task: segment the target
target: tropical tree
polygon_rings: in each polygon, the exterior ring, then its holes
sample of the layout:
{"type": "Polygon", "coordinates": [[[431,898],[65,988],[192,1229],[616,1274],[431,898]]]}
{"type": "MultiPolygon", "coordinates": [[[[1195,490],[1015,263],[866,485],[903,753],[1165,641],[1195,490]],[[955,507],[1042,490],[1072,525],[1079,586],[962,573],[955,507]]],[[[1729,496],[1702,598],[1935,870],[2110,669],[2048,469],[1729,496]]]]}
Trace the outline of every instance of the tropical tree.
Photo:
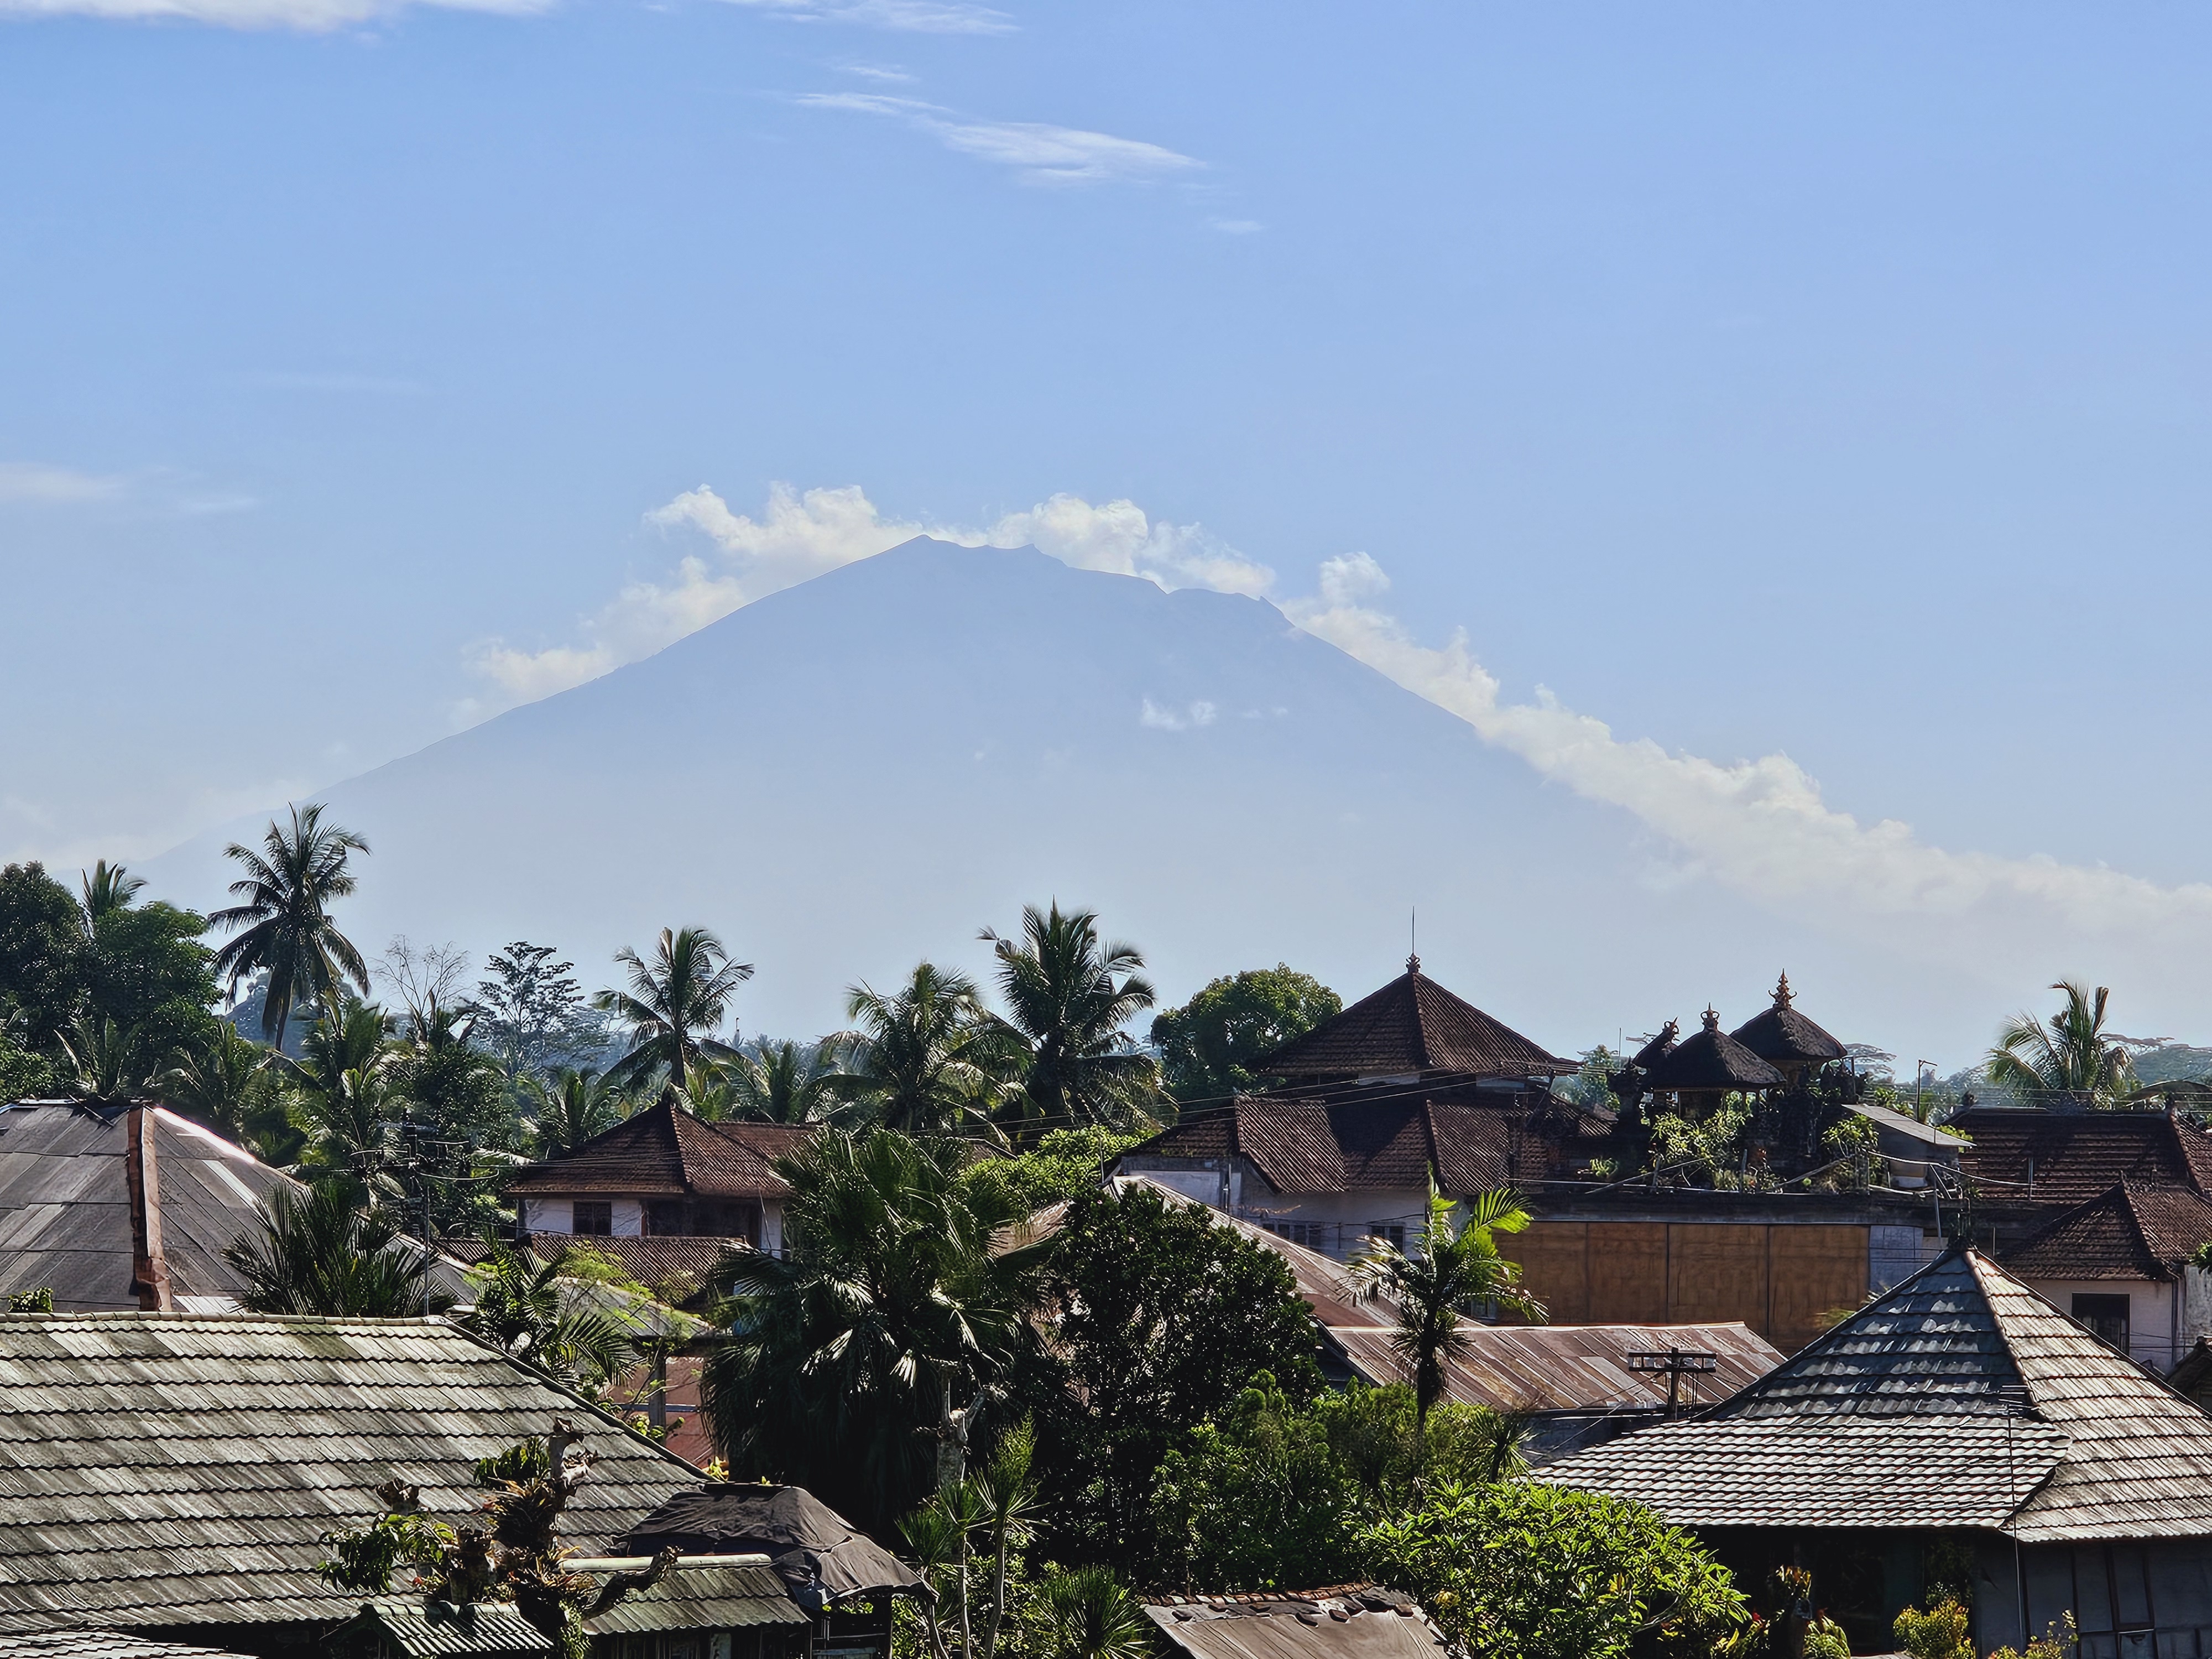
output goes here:
{"type": "Polygon", "coordinates": [[[571,962],[557,959],[556,948],[518,940],[489,957],[490,976],[478,981],[477,994],[468,1007],[477,1017],[471,1030],[474,1040],[494,1053],[510,1078],[549,1075],[599,1060],[607,1040],[605,1020],[591,1008],[571,962]]]}
{"type": "Polygon", "coordinates": [[[1124,1029],[1131,1018],[1154,1004],[1154,988],[1140,974],[1145,960],[1134,945],[1099,939],[1095,912],[1061,911],[1055,901],[1047,911],[1025,906],[1020,939],[1009,939],[986,928],[979,937],[994,946],[999,988],[1011,1024],[1025,1048],[1019,1097],[1022,1120],[1042,1129],[1092,1123],[1125,1124],[1158,1100],[1159,1069],[1124,1029]]]}
{"type": "Polygon", "coordinates": [[[502,1241],[471,1272],[476,1298],[472,1308],[459,1316],[461,1325],[518,1361],[574,1388],[615,1378],[633,1357],[633,1346],[620,1323],[605,1313],[578,1303],[580,1282],[568,1277],[568,1251],[543,1261],[526,1246],[502,1241]]]}
{"type": "Polygon", "coordinates": [[[549,1158],[572,1150],[620,1122],[627,1114],[627,1097],[602,1074],[590,1070],[565,1069],[550,1081],[534,1077],[526,1078],[522,1085],[528,1126],[537,1156],[549,1158]]]}
{"type": "Polygon", "coordinates": [[[1153,1627],[1131,1595],[1106,1567],[1092,1565],[1054,1573],[1039,1582],[1036,1590],[1043,1659],[1143,1659],[1152,1651],[1153,1627]]]}
{"type": "Polygon", "coordinates": [[[209,1043],[183,1055],[155,1081],[155,1089],[168,1104],[237,1139],[245,1137],[251,1120],[265,1113],[277,1091],[276,1075],[270,1063],[270,1050],[243,1036],[227,1023],[219,1023],[209,1043]]]}
{"type": "Polygon", "coordinates": [[[1024,1217],[995,1185],[964,1178],[965,1149],[956,1140],[920,1140],[881,1127],[850,1132],[828,1127],[775,1168],[793,1191],[784,1209],[785,1255],[738,1253],[721,1269],[731,1293],[714,1319],[728,1334],[704,1365],[705,1409],[734,1479],[765,1476],[803,1485],[879,1536],[928,1492],[960,1479],[960,1455],[977,1414],[1031,1338],[1025,1316],[1044,1246],[1004,1250],[1007,1230],[1024,1217]]]}
{"type": "Polygon", "coordinates": [[[2092,994],[2075,982],[2063,980],[2050,987],[2063,995],[2063,1008],[2045,1020],[2023,1011],[2001,1026],[1996,1045],[1987,1054],[1984,1070],[1989,1081],[2033,1105],[2051,1096],[2068,1097],[2095,1107],[2111,1107],[2136,1085],[2129,1042],[2105,1030],[2109,989],[2098,986],[2092,994]]]}
{"type": "Polygon", "coordinates": [[[1163,1011],[1152,1023],[1150,1036],[1159,1054],[1165,1085],[1177,1101],[1218,1100],[1263,1087],[1264,1077],[1256,1068],[1263,1057],[1341,1012],[1342,1003],[1336,993],[1311,976],[1279,963],[1274,969],[1248,970],[1211,981],[1183,1006],[1163,1011]]]}
{"type": "Polygon", "coordinates": [[[848,1013],[854,1028],[828,1041],[844,1067],[823,1083],[841,1099],[857,1103],[885,1127],[914,1134],[949,1134],[966,1128],[994,1135],[989,1120],[1007,1056],[1005,1029],[988,1016],[974,981],[925,961],[915,967],[907,983],[888,996],[861,982],[848,992],[848,1013]]]}
{"type": "Polygon", "coordinates": [[[732,1115],[749,1120],[787,1124],[806,1124],[829,1120],[840,1103],[833,1081],[837,1071],[834,1046],[827,1043],[803,1044],[790,1041],[755,1042],[730,1062],[726,1069],[736,1103],[732,1115]]]}
{"type": "Polygon", "coordinates": [[[714,1036],[726,1017],[737,986],[753,976],[752,965],[732,961],[719,937],[708,928],[661,929],[653,960],[648,963],[626,946],[615,959],[628,969],[629,990],[604,990],[593,999],[593,1007],[609,1013],[629,1030],[630,1047],[609,1069],[609,1075],[632,1085],[662,1069],[678,1090],[687,1088],[692,1069],[703,1056],[726,1060],[737,1051],[714,1036]]]}
{"type": "Polygon", "coordinates": [[[95,929],[98,922],[108,915],[128,908],[147,884],[143,878],[130,876],[123,865],[111,866],[104,860],[98,860],[94,870],[82,876],[83,910],[88,935],[95,929]]]}
{"type": "Polygon", "coordinates": [[[266,969],[268,977],[261,1023],[264,1040],[279,1042],[295,1005],[331,1001],[348,981],[364,994],[368,988],[368,969],[359,952],[338,929],[328,912],[331,902],[353,894],[357,882],[349,866],[353,853],[368,854],[368,842],[353,831],[324,822],[322,804],[291,807],[289,830],[270,823],[260,854],[234,842],[225,850],[247,873],[228,890],[244,902],[210,915],[210,923],[241,930],[218,951],[213,966],[234,986],[254,969],[266,969]]]}
{"type": "Polygon", "coordinates": [[[254,1312],[356,1317],[398,1317],[443,1310],[452,1304],[431,1285],[431,1254],[404,1239],[395,1219],[358,1211],[344,1182],[328,1182],[303,1191],[287,1183],[273,1188],[257,1208],[258,1226],[233,1241],[224,1254],[245,1280],[242,1304],[254,1312]]]}
{"type": "Polygon", "coordinates": [[[314,1170],[349,1177],[380,1197],[398,1197],[404,1191],[390,1171],[398,1156],[395,1131],[400,1109],[391,1076],[399,1052],[392,1041],[392,1021],[379,1006],[349,996],[322,1011],[321,1016],[303,1036],[299,1060],[278,1054],[275,1061],[298,1087],[297,1107],[307,1140],[307,1164],[314,1170]]]}
{"type": "Polygon", "coordinates": [[[98,1102],[117,1102],[138,1098],[149,1093],[163,1066],[164,1056],[154,1051],[139,1029],[88,1010],[58,1039],[64,1063],[63,1086],[70,1096],[98,1102]]]}
{"type": "Polygon", "coordinates": [[[1468,1200],[1465,1222],[1455,1222],[1460,1206],[1437,1192],[1432,1171],[1426,1217],[1410,1254],[1385,1238],[1371,1238],[1351,1262],[1354,1282],[1370,1293],[1381,1292],[1395,1303],[1398,1315],[1391,1345],[1413,1368],[1417,1447],[1425,1441],[1428,1416],[1445,1389],[1444,1363],[1466,1352],[1471,1344],[1462,1325],[1468,1311],[1492,1305],[1539,1322],[1547,1316],[1543,1305],[1521,1286],[1519,1267],[1499,1255],[1495,1235],[1522,1231],[1532,1218],[1510,1190],[1492,1189],[1468,1200]]]}

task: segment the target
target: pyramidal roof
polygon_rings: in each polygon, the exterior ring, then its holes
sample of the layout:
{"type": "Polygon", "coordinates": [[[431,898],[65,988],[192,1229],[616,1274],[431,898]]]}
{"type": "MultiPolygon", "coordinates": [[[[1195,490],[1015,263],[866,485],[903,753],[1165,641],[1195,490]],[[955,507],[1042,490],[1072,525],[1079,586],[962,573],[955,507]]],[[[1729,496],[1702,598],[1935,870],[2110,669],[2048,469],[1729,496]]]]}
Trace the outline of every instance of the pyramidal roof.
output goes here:
{"type": "Polygon", "coordinates": [[[1297,1079],[1352,1079],[1449,1072],[1469,1077],[1544,1077],[1574,1072],[1577,1063],[1554,1055],[1422,975],[1418,956],[1408,957],[1407,972],[1256,1063],[1257,1072],[1297,1079]]]}
{"type": "Polygon", "coordinates": [[[1720,1030],[1717,1012],[1710,1007],[1704,1012],[1702,1030],[1664,1052],[1648,1069],[1645,1084],[1655,1091],[1755,1090],[1781,1086],[1786,1080],[1767,1060],[1720,1030]]]}
{"type": "Polygon", "coordinates": [[[1734,1040],[1776,1067],[1800,1066],[1843,1059],[1846,1051],[1842,1043],[1792,1006],[1794,997],[1785,973],[1779,976],[1771,1006],[1730,1033],[1734,1040]]]}
{"type": "Polygon", "coordinates": [[[693,1194],[724,1199],[783,1196],[789,1188],[774,1170],[773,1161],[802,1146],[814,1133],[811,1127],[742,1121],[707,1122],[679,1106],[665,1092],[654,1104],[554,1159],[526,1167],[509,1184],[509,1192],[558,1194],[693,1194]]]}
{"type": "Polygon", "coordinates": [[[1546,1466],[1538,1479],[1638,1500],[1675,1524],[1820,1527],[1979,1527],[2005,1530],[2024,1541],[2212,1535],[2212,1419],[1975,1251],[1954,1249],[1729,1400],[1696,1416],[1656,1426],[1546,1466]]]}

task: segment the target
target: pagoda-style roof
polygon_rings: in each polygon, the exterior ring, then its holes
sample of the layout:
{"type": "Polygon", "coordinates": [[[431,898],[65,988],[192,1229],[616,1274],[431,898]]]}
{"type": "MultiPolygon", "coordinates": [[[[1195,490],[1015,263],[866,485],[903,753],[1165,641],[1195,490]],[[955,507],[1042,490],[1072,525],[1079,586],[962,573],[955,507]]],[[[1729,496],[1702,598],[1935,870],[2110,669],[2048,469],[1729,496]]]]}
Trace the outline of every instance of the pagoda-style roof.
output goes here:
{"type": "Polygon", "coordinates": [[[1845,1047],[1832,1036],[1792,1006],[1794,997],[1784,972],[1778,979],[1771,1006],[1730,1033],[1734,1040],[1778,1068],[1791,1068],[1844,1058],[1845,1047]]]}
{"type": "Polygon", "coordinates": [[[1419,957],[1412,957],[1404,975],[1255,1063],[1255,1072],[1299,1080],[1346,1079],[1450,1073],[1463,1078],[1546,1078],[1575,1072],[1577,1063],[1553,1054],[1420,974],[1419,957]]]}
{"type": "Polygon", "coordinates": [[[1670,1018],[1637,1053],[1631,1062],[1635,1067],[1648,1073],[1672,1053],[1676,1045],[1679,1034],[1679,1023],[1670,1018]]]}
{"type": "Polygon", "coordinates": [[[1709,1006],[1703,1017],[1703,1029],[1676,1045],[1647,1071],[1646,1085],[1654,1091],[1753,1091],[1782,1086],[1786,1079],[1772,1065],[1738,1041],[1719,1030],[1718,1013],[1709,1006]]]}
{"type": "Polygon", "coordinates": [[[2212,1536],[2212,1419],[1977,1252],[1954,1248],[1734,1397],[1693,1417],[1644,1430],[1546,1466],[1535,1479],[1639,1501],[1675,1525],[1820,1528],[1992,1528],[2027,1542],[2212,1536]]]}
{"type": "Polygon", "coordinates": [[[783,1197],[790,1189],[773,1168],[774,1161],[801,1148],[815,1133],[811,1127],[738,1121],[704,1122],[665,1093],[655,1104],[551,1160],[530,1165],[517,1173],[507,1189],[510,1194],[561,1194],[603,1193],[637,1196],[664,1194],[745,1199],[783,1197]]]}

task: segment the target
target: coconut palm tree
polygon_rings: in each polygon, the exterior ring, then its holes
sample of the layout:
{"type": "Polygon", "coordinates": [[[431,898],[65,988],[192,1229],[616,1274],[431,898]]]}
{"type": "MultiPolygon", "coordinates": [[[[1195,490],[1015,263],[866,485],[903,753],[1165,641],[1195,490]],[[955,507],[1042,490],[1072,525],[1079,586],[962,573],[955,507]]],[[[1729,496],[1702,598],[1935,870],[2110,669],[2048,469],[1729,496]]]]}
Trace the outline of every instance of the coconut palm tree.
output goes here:
{"type": "Polygon", "coordinates": [[[337,928],[328,913],[331,902],[353,894],[357,883],[348,865],[352,853],[368,854],[367,841],[354,832],[323,821],[321,804],[292,807],[289,830],[270,822],[260,854],[234,842],[225,850],[247,873],[228,890],[245,902],[212,914],[210,924],[245,929],[222,946],[213,966],[233,987],[255,969],[267,969],[268,981],[261,1024],[264,1040],[279,1043],[295,1005],[331,1001],[347,981],[365,994],[368,986],[368,969],[359,952],[337,928]]]}
{"type": "Polygon", "coordinates": [[[915,967],[907,983],[890,994],[879,994],[864,982],[850,988],[847,1006],[854,1028],[827,1041],[843,1067],[823,1079],[823,1087],[842,1100],[855,1103],[885,1127],[911,1134],[948,1134],[969,1129],[996,1139],[990,1119],[1008,1057],[1006,1028],[989,1017],[972,980],[925,961],[915,967]]]}
{"type": "Polygon", "coordinates": [[[152,1051],[138,1027],[125,1024],[104,1014],[82,1012],[58,1039],[65,1066],[62,1087],[72,1097],[98,1102],[121,1102],[147,1096],[163,1069],[164,1056],[152,1051]]]}
{"type": "Polygon", "coordinates": [[[402,1237],[396,1221],[357,1211],[343,1183],[327,1182],[304,1191],[288,1185],[274,1188],[258,1207],[258,1227],[234,1239],[224,1254],[246,1282],[240,1301],[252,1312],[349,1317],[397,1317],[443,1310],[453,1304],[430,1285],[431,1255],[402,1237]]]}
{"type": "Polygon", "coordinates": [[[148,884],[143,878],[128,875],[123,865],[111,866],[103,859],[82,878],[83,916],[88,937],[104,915],[128,908],[148,884]]]}
{"type": "Polygon", "coordinates": [[[705,1364],[706,1412],[735,1478],[769,1475],[802,1484],[878,1535],[940,1482],[941,1449],[963,1434],[980,1391],[1000,1386],[1030,1334],[1025,1315],[1048,1245],[994,1252],[1026,1211],[996,1183],[964,1181],[965,1148],[952,1139],[921,1140],[880,1127],[853,1132],[827,1127],[775,1170],[793,1188],[784,1212],[785,1255],[739,1252],[724,1260],[721,1281],[732,1291],[714,1322],[728,1334],[705,1364]]]}
{"type": "Polygon", "coordinates": [[[1099,939],[1095,912],[1061,912],[1055,901],[1047,911],[1025,906],[1020,939],[1009,939],[986,928],[979,937],[994,947],[1000,995],[1027,1051],[1019,1098],[1023,1119],[1047,1129],[1097,1123],[1121,1125],[1159,1097],[1159,1068],[1124,1030],[1130,1019],[1155,1003],[1153,987],[1139,973],[1145,960],[1135,946],[1099,939]]]}
{"type": "Polygon", "coordinates": [[[1465,1352],[1470,1341],[1462,1327],[1467,1312],[1490,1304],[1539,1322],[1547,1316],[1543,1305],[1520,1286],[1520,1267],[1499,1255],[1494,1235],[1523,1231],[1532,1218],[1510,1190],[1498,1189],[1478,1194],[1468,1201],[1465,1223],[1455,1224],[1459,1206],[1438,1194],[1431,1171],[1427,1214],[1410,1254],[1384,1238],[1371,1238],[1350,1263],[1355,1284],[1369,1293],[1381,1292],[1395,1302],[1399,1315],[1391,1345],[1413,1366],[1416,1413],[1416,1455],[1425,1443],[1427,1416],[1444,1390],[1444,1362],[1465,1352]]]}
{"type": "Polygon", "coordinates": [[[301,1057],[296,1061],[279,1054],[274,1061],[299,1087],[299,1109],[308,1139],[307,1164],[313,1169],[349,1176],[379,1199],[397,1196],[403,1191],[389,1168],[397,1160],[396,1127],[398,1116],[390,1075],[400,1053],[393,1040],[393,1020],[378,1006],[349,996],[335,1007],[328,1007],[301,1040],[301,1057]]]}
{"type": "Polygon", "coordinates": [[[763,1041],[753,1044],[730,1063],[727,1072],[735,1094],[736,1109],[732,1115],[750,1120],[788,1124],[805,1124],[829,1120],[840,1103],[832,1081],[837,1071],[833,1044],[763,1041]]]}
{"type": "Polygon", "coordinates": [[[569,1252],[543,1261],[525,1246],[502,1241],[471,1272],[476,1294],[475,1304],[458,1322],[514,1359],[573,1388],[608,1381],[617,1376],[634,1356],[631,1342],[618,1323],[604,1313],[572,1304],[575,1281],[564,1277],[569,1252]]]}
{"type": "Polygon", "coordinates": [[[731,961],[721,940],[708,928],[661,929],[653,961],[647,963],[626,946],[615,959],[629,969],[629,991],[604,990],[593,999],[593,1007],[611,1013],[629,1028],[631,1048],[609,1068],[609,1076],[635,1085],[661,1068],[679,1091],[689,1086],[690,1071],[703,1055],[725,1060],[737,1050],[713,1036],[726,1017],[736,987],[753,975],[752,964],[731,961]]]}
{"type": "Polygon", "coordinates": [[[522,1087],[526,1109],[538,1158],[550,1158],[572,1150],[620,1122],[627,1114],[628,1101],[620,1090],[597,1071],[567,1068],[550,1081],[534,1077],[524,1079],[522,1087]]]}
{"type": "Polygon", "coordinates": [[[2069,1097],[2096,1108],[2113,1105],[2136,1086],[2133,1060],[2124,1039],[2108,1038],[2104,1028],[2109,991],[2100,986],[2091,994],[2075,982],[2062,981],[2049,988],[2063,994],[2064,1006],[2045,1021],[2025,1011],[2005,1023],[1985,1060],[1985,1074],[1990,1084],[2006,1089],[2029,1104],[2040,1104],[2048,1097],[2069,1097]]]}
{"type": "Polygon", "coordinates": [[[218,1022],[206,1043],[187,1051],[154,1082],[156,1091],[174,1108],[213,1126],[234,1139],[242,1139],[249,1116],[269,1101],[277,1084],[269,1049],[241,1036],[228,1022],[218,1022]]]}

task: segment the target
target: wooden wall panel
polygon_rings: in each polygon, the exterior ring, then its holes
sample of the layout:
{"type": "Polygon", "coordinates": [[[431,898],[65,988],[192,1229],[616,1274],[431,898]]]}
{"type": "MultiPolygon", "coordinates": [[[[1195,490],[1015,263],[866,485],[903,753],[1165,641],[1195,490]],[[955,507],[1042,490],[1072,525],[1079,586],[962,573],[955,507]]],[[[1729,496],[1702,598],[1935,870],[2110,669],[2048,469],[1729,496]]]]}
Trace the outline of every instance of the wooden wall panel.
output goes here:
{"type": "Polygon", "coordinates": [[[1668,1320],[1668,1226],[1663,1223],[1590,1223],[1588,1231],[1588,1322],[1593,1323],[1664,1323],[1668,1320]]]}
{"type": "Polygon", "coordinates": [[[1669,1224],[1668,1320],[1676,1322],[1740,1321],[1764,1335],[1768,1327],[1767,1226],[1757,1224],[1669,1224]]]}
{"type": "Polygon", "coordinates": [[[1869,1229],[1863,1225],[1802,1224],[1770,1227],[1771,1342],[1784,1354],[1793,1353],[1822,1332],[1822,1316],[1838,1309],[1855,1310],[1865,1300],[1869,1282],[1869,1229]]]}
{"type": "Polygon", "coordinates": [[[1581,1324],[1589,1322],[1589,1299],[1586,1259],[1588,1224],[1577,1222],[1535,1222],[1518,1235],[1498,1235],[1501,1253],[1521,1266],[1524,1287],[1545,1305],[1550,1324],[1581,1324]]]}

